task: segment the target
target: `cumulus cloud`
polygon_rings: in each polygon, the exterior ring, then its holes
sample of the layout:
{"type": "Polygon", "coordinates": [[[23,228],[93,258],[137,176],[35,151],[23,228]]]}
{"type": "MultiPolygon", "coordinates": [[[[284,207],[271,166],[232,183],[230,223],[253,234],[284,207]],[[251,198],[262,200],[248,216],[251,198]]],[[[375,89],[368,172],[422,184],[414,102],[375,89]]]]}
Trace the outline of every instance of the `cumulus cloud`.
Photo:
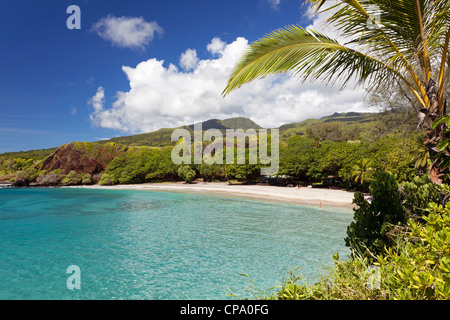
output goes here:
{"type": "Polygon", "coordinates": [[[105,91],[101,86],[91,101],[94,111],[91,115],[92,122],[99,126],[131,133],[146,132],[165,127],[174,127],[214,118],[223,119],[238,116],[248,117],[264,127],[277,127],[285,123],[296,122],[311,118],[316,118],[337,112],[354,111],[369,111],[363,102],[364,91],[350,87],[341,91],[336,87],[326,86],[321,83],[303,83],[297,79],[286,75],[276,76],[269,76],[246,85],[223,98],[221,94],[226,85],[229,76],[234,66],[248,46],[248,40],[241,37],[228,44],[215,37],[207,47],[212,56],[208,59],[199,60],[194,49],[181,55],[180,64],[182,70],[172,64],[165,66],[164,61],[153,58],[139,63],[136,67],[123,66],[122,69],[129,81],[130,89],[125,92],[117,92],[113,104],[107,109],[104,105],[105,91]]]}
{"type": "Polygon", "coordinates": [[[226,45],[226,43],[219,38],[217,37],[216,37],[212,39],[212,41],[207,46],[207,50],[214,56],[220,56],[224,52],[226,45]]]}
{"type": "Polygon", "coordinates": [[[183,53],[180,58],[180,65],[185,71],[194,70],[197,65],[199,60],[197,56],[197,51],[194,49],[189,49],[183,53]]]}
{"type": "Polygon", "coordinates": [[[101,112],[103,109],[103,107],[105,96],[104,88],[103,87],[99,87],[97,90],[96,94],[89,100],[89,105],[90,103],[93,107],[95,112],[101,112]]]}
{"type": "Polygon", "coordinates": [[[109,15],[101,19],[92,26],[91,30],[97,33],[102,38],[110,42],[115,46],[136,49],[144,49],[154,38],[156,34],[162,34],[163,30],[157,22],[148,22],[143,19],[143,17],[117,17],[109,15]]]}

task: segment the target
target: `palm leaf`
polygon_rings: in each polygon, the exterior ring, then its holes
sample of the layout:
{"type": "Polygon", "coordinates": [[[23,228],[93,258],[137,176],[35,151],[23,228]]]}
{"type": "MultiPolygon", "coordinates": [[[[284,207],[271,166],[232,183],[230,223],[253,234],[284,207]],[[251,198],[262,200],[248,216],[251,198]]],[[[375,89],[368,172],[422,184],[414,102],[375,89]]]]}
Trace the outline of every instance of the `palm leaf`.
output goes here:
{"type": "Polygon", "coordinates": [[[234,70],[223,93],[225,95],[247,83],[259,78],[263,78],[270,74],[290,73],[299,76],[305,80],[309,78],[320,79],[330,82],[342,81],[342,88],[352,79],[356,79],[361,84],[368,82],[375,85],[400,77],[410,89],[414,90],[412,84],[390,65],[372,56],[340,44],[338,41],[316,31],[295,26],[289,26],[282,29],[277,30],[250,45],[248,49],[234,70]]]}
{"type": "Polygon", "coordinates": [[[247,83],[270,74],[289,73],[299,76],[304,80],[309,78],[326,80],[328,82],[342,81],[343,88],[351,79],[356,79],[359,84],[369,83],[369,88],[382,83],[397,83],[399,79],[414,95],[422,108],[431,107],[426,88],[435,71],[439,78],[438,91],[439,108],[442,113],[444,101],[443,95],[446,72],[450,59],[448,49],[450,42],[450,1],[444,0],[306,0],[315,13],[333,12],[327,22],[336,30],[345,41],[341,43],[314,30],[306,30],[296,26],[290,26],[273,32],[252,44],[238,63],[232,73],[223,94],[225,95],[247,83]],[[376,28],[369,28],[368,25],[381,21],[376,28]]]}
{"type": "MultiPolygon", "coordinates": [[[[417,22],[419,12],[414,0],[399,1],[383,0],[364,1],[352,0],[344,0],[340,1],[333,1],[334,5],[327,10],[334,10],[333,14],[328,21],[344,38],[352,39],[345,45],[356,45],[368,54],[383,60],[397,70],[407,70],[405,77],[409,77],[421,95],[421,99],[428,105],[426,90],[420,78],[423,73],[423,64],[419,58],[422,46],[420,28],[417,22]],[[370,28],[368,23],[374,24],[381,21],[376,28],[370,28]]],[[[317,0],[309,0],[312,4],[317,6],[317,0]]]]}

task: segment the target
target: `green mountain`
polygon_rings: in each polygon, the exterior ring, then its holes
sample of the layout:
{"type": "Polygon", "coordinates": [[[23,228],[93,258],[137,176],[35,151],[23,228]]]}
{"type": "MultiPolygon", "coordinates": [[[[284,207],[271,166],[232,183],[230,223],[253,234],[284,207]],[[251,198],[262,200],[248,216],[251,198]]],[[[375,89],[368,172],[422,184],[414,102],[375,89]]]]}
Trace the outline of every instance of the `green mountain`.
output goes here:
{"type": "Polygon", "coordinates": [[[42,149],[25,151],[11,152],[0,154],[0,158],[16,158],[29,159],[42,160],[46,158],[51,154],[59,148],[57,147],[53,147],[55,148],[42,149]]]}
{"type": "Polygon", "coordinates": [[[279,128],[281,140],[284,141],[295,135],[306,135],[315,136],[318,131],[341,131],[354,132],[355,135],[360,132],[363,128],[374,125],[379,119],[377,117],[381,114],[375,113],[365,113],[349,112],[347,113],[335,113],[329,116],[326,116],[319,119],[310,119],[296,123],[291,123],[283,125],[279,128]]]}
{"type": "Polygon", "coordinates": [[[226,128],[233,129],[241,129],[245,130],[252,129],[261,129],[263,128],[250,119],[242,117],[238,117],[236,118],[232,118],[220,121],[226,128]]]}
{"type": "MultiPolygon", "coordinates": [[[[176,128],[165,128],[152,132],[127,136],[113,138],[109,140],[100,141],[101,144],[111,142],[119,144],[135,146],[163,147],[176,144],[170,140],[172,133],[176,128]]],[[[261,127],[250,119],[242,117],[237,117],[224,120],[212,119],[202,122],[202,130],[216,129],[220,130],[233,129],[242,129],[246,130],[251,129],[261,129],[261,127]]],[[[194,124],[178,127],[186,129],[190,131],[194,131],[194,124]]]]}
{"type": "Polygon", "coordinates": [[[319,120],[322,122],[331,122],[338,121],[336,122],[357,123],[364,123],[374,121],[377,114],[378,113],[365,113],[349,112],[347,113],[335,113],[332,115],[323,117],[319,120]]]}

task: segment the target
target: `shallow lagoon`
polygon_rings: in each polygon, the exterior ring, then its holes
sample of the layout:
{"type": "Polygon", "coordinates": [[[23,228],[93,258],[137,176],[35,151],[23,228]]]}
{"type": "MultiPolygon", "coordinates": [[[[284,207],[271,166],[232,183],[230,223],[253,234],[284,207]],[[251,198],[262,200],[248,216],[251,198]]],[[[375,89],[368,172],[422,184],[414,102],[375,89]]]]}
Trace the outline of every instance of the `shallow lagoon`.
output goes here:
{"type": "Polygon", "coordinates": [[[337,251],[343,259],[350,253],[343,240],[353,216],[351,209],[337,208],[315,208],[234,198],[149,191],[42,188],[12,189],[0,189],[0,295],[1,299],[226,299],[230,287],[240,298],[249,287],[249,279],[238,274],[248,274],[256,288],[263,291],[279,285],[288,271],[300,267],[299,271],[309,283],[315,281],[323,270],[333,264],[332,255],[337,251]],[[71,265],[78,265],[81,271],[81,290],[68,290],[66,269],[71,265]]]}

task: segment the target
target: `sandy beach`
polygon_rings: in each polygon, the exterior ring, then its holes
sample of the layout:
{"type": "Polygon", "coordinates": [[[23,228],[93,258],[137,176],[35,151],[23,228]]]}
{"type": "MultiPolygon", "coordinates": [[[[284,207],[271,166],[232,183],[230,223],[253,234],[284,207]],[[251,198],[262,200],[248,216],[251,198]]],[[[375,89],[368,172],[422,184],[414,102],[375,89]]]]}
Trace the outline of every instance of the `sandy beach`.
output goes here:
{"type": "Polygon", "coordinates": [[[131,185],[99,186],[101,185],[83,186],[83,188],[110,189],[135,190],[163,191],[170,192],[181,192],[195,194],[215,195],[244,198],[248,198],[267,201],[271,201],[313,206],[332,206],[353,208],[352,201],[354,197],[354,193],[341,190],[301,187],[282,187],[263,185],[231,185],[227,183],[212,183],[198,182],[193,184],[177,183],[151,183],[131,185]]]}

